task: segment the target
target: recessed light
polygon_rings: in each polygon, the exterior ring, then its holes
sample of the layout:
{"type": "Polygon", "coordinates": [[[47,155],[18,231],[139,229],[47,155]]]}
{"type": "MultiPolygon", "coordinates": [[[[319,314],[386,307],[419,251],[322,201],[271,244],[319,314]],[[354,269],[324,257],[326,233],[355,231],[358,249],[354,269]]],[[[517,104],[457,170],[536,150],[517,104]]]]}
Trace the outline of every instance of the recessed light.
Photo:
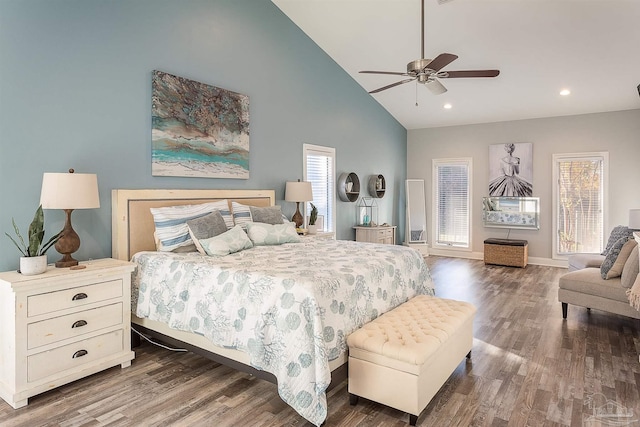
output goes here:
{"type": "Polygon", "coordinates": [[[566,96],[570,95],[571,91],[568,89],[563,89],[559,92],[561,96],[566,96]]]}
{"type": "Polygon", "coordinates": [[[444,104],[444,109],[451,109],[452,107],[453,106],[449,103],[444,104]]]}

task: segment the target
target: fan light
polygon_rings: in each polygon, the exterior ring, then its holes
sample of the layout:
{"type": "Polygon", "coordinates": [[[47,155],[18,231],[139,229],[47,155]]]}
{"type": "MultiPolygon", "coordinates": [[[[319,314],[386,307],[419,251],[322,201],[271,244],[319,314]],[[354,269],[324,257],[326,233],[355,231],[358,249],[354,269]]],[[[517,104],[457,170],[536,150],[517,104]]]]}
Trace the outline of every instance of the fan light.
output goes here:
{"type": "Polygon", "coordinates": [[[562,96],[566,96],[570,95],[571,91],[568,89],[563,89],[558,93],[562,96]]]}
{"type": "Polygon", "coordinates": [[[453,106],[449,103],[444,104],[444,109],[451,109],[452,107],[453,106]]]}

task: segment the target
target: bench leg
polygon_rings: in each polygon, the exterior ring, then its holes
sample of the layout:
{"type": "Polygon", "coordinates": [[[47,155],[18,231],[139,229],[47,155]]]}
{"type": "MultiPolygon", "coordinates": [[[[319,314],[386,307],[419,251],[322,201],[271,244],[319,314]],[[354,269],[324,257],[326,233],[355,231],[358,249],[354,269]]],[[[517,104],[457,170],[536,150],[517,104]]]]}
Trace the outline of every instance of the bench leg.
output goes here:
{"type": "Polygon", "coordinates": [[[466,357],[467,359],[471,359],[472,350],[471,352],[471,350],[467,353],[466,357]]]}
{"type": "Polygon", "coordinates": [[[418,416],[411,414],[410,413],[409,424],[412,426],[416,426],[417,421],[418,417],[418,416]]]}
{"type": "Polygon", "coordinates": [[[349,402],[351,406],[356,406],[359,400],[359,396],[349,393],[349,402]]]}
{"type": "Polygon", "coordinates": [[[561,303],[562,307],[562,314],[564,319],[568,318],[567,317],[568,303],[563,303],[565,302],[561,303]]]}

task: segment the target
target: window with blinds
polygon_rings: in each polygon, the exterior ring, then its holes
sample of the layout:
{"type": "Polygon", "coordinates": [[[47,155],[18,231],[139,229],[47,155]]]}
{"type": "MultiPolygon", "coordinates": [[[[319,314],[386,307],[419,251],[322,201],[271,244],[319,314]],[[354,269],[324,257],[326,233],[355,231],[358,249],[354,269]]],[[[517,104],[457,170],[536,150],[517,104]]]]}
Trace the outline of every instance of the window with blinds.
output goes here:
{"type": "Polygon", "coordinates": [[[435,221],[434,244],[442,246],[465,248],[470,248],[470,197],[471,191],[470,187],[471,161],[470,157],[462,159],[433,159],[433,177],[434,217],[435,221]]]}
{"type": "Polygon", "coordinates": [[[557,154],[553,156],[554,172],[554,228],[555,232],[554,247],[554,255],[561,257],[574,253],[599,253],[603,250],[604,234],[605,180],[607,173],[608,153],[587,153],[583,154],[557,154]]]}
{"type": "MultiPolygon", "coordinates": [[[[304,180],[312,183],[313,199],[313,203],[318,210],[318,216],[323,229],[319,231],[335,231],[335,148],[307,144],[303,144],[304,170],[304,180]]],[[[307,217],[311,210],[311,206],[307,202],[306,211],[307,217]]]]}

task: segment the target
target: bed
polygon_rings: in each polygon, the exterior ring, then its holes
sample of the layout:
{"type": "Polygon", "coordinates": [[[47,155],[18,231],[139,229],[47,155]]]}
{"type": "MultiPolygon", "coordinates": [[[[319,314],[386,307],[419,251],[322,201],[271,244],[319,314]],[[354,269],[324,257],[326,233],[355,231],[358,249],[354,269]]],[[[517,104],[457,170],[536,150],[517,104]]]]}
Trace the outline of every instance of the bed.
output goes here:
{"type": "Polygon", "coordinates": [[[133,261],[138,265],[132,281],[132,322],[134,328],[161,341],[190,350],[214,360],[278,384],[279,396],[305,418],[316,425],[322,424],[327,416],[326,390],[346,377],[347,348],[346,336],[363,324],[418,294],[433,294],[432,282],[423,258],[412,249],[400,246],[317,239],[302,239],[300,243],[256,247],[222,257],[210,257],[194,253],[158,253],[153,235],[155,227],[150,208],[184,205],[224,200],[265,208],[275,204],[274,190],[112,190],[113,225],[113,258],[133,261]]]}

